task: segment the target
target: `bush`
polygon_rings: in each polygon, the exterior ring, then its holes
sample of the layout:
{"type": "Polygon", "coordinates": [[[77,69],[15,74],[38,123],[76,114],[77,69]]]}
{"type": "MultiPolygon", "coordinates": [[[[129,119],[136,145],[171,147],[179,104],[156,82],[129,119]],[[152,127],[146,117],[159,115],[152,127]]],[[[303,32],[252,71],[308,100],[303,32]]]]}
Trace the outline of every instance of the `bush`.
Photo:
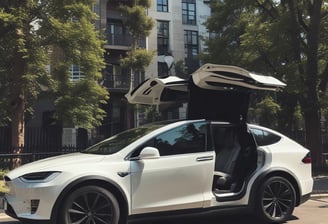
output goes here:
{"type": "Polygon", "coordinates": [[[3,193],[7,192],[8,190],[8,189],[5,184],[4,179],[3,181],[5,174],[10,170],[4,169],[6,170],[0,170],[0,194],[3,193]]]}

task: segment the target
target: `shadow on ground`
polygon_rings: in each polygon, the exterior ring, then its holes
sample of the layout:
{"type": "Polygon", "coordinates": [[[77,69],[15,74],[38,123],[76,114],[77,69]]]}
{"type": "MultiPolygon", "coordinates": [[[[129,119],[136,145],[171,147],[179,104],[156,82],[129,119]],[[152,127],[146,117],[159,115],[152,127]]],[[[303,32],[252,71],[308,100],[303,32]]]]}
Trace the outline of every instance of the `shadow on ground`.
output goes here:
{"type": "Polygon", "coordinates": [[[219,224],[217,223],[224,224],[245,224],[249,223],[256,224],[261,224],[256,221],[255,218],[249,215],[217,215],[215,216],[204,216],[189,218],[176,218],[164,219],[153,221],[143,221],[133,222],[136,224],[219,224]]]}
{"type": "MultiPolygon", "coordinates": [[[[236,214],[234,215],[224,215],[206,216],[190,218],[180,218],[164,219],[153,221],[144,221],[132,222],[135,224],[265,224],[254,218],[254,216],[248,215],[244,215],[236,214]]],[[[293,220],[297,220],[298,218],[294,216],[290,219],[293,220]]]]}

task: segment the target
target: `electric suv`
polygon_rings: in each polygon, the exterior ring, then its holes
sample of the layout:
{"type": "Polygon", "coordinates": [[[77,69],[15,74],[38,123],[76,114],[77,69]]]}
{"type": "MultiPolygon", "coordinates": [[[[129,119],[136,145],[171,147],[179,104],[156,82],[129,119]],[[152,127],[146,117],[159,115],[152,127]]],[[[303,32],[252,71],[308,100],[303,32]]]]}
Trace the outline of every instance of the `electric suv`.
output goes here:
{"type": "Polygon", "coordinates": [[[159,214],[164,215],[196,213],[240,209],[248,210],[265,222],[280,223],[289,219],[294,209],[308,199],[312,191],[313,183],[311,172],[311,158],[308,150],[280,133],[263,127],[246,123],[249,97],[250,93],[255,90],[276,90],[286,85],[273,77],[258,75],[238,67],[221,65],[205,64],[187,80],[174,77],[148,79],[126,95],[130,103],[154,105],[164,108],[173,103],[188,102],[187,120],[157,122],[128,130],[111,137],[81,152],[46,159],[27,164],[11,171],[4,177],[9,190],[5,197],[5,212],[16,219],[27,221],[38,221],[42,223],[67,224],[79,223],[110,224],[125,223],[141,217],[155,217],[159,214]]]}

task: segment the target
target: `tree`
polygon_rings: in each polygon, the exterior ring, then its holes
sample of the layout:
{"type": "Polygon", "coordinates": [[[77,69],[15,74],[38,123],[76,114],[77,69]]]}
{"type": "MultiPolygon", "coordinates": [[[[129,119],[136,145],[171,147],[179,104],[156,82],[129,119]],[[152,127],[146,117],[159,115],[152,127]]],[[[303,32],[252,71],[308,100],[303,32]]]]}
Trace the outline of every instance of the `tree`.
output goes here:
{"type": "Polygon", "coordinates": [[[139,71],[144,72],[145,67],[149,65],[155,52],[149,52],[145,49],[139,48],[138,44],[138,40],[148,37],[154,25],[152,18],[148,17],[146,13],[146,8],[149,8],[151,5],[150,0],[133,0],[131,1],[127,1],[131,4],[121,5],[121,9],[123,13],[124,17],[124,24],[127,28],[132,37],[132,42],[131,47],[127,54],[125,58],[121,59],[121,66],[130,68],[131,72],[131,84],[133,80],[133,76],[134,72],[139,71]]]}
{"type": "Polygon", "coordinates": [[[305,123],[306,146],[311,150],[315,166],[321,165],[321,141],[320,112],[322,108],[322,100],[327,94],[328,70],[328,40],[328,6],[326,2],[321,0],[292,0],[286,1],[262,0],[252,1],[231,0],[227,1],[217,1],[212,4],[213,14],[207,23],[209,30],[218,34],[216,38],[208,42],[209,55],[206,59],[211,62],[222,63],[233,63],[259,72],[272,74],[288,83],[286,89],[277,96],[282,108],[283,120],[278,123],[286,128],[292,128],[292,117],[298,104],[300,104],[305,123]]]}
{"type": "Polygon", "coordinates": [[[0,78],[1,82],[0,87],[0,111],[2,124],[10,121],[12,129],[12,145],[15,149],[24,144],[24,115],[28,112],[33,112],[33,104],[40,94],[46,93],[51,96],[56,107],[56,117],[68,125],[76,125],[84,127],[93,127],[99,124],[104,115],[104,111],[99,108],[100,104],[105,103],[108,98],[108,91],[98,83],[101,78],[101,70],[104,66],[102,45],[104,44],[99,37],[99,33],[95,31],[93,23],[96,15],[91,10],[93,0],[1,0],[0,5],[0,78]],[[72,82],[70,69],[73,65],[79,68],[83,77],[79,82],[72,82]]]}
{"type": "Polygon", "coordinates": [[[271,96],[266,96],[261,102],[257,103],[255,111],[255,114],[260,116],[259,117],[260,123],[266,126],[271,127],[276,127],[277,125],[277,121],[278,115],[280,111],[280,106],[275,102],[271,96]]]}
{"type": "MultiPolygon", "coordinates": [[[[155,53],[156,52],[150,52],[146,49],[138,47],[138,41],[149,36],[152,29],[154,25],[152,18],[148,17],[146,13],[146,8],[150,8],[151,4],[150,0],[132,0],[130,1],[126,1],[124,5],[123,3],[120,8],[124,16],[124,24],[127,28],[132,37],[132,42],[131,47],[127,53],[126,57],[122,58],[120,62],[122,66],[130,69],[130,91],[135,87],[133,86],[134,80],[134,76],[136,72],[144,72],[145,68],[149,65],[155,53]]],[[[127,116],[131,116],[133,112],[129,110],[127,116]]]]}

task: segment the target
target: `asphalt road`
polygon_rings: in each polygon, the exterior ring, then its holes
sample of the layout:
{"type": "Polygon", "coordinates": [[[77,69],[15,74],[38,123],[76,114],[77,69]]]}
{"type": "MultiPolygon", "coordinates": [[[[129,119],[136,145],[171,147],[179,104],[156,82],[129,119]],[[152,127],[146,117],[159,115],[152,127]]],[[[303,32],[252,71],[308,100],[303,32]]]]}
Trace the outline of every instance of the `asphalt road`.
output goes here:
{"type": "MultiPolygon", "coordinates": [[[[285,223],[292,224],[327,224],[328,220],[328,197],[316,197],[318,198],[313,198],[304,204],[294,210],[294,215],[291,220],[285,223]]],[[[261,223],[256,223],[253,217],[246,215],[241,215],[236,214],[232,215],[225,215],[205,217],[189,219],[170,219],[148,222],[133,222],[139,224],[219,224],[259,224],[261,223]]],[[[2,213],[0,213],[0,224],[24,224],[22,223],[9,218],[2,213]]]]}

